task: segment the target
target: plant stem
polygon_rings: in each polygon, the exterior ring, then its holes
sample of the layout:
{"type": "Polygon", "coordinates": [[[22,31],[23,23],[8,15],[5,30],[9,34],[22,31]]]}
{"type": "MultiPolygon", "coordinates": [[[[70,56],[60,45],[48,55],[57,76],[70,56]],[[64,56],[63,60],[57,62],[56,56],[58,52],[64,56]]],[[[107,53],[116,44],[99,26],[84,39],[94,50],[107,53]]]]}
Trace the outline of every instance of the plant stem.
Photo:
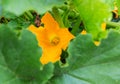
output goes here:
{"type": "Polygon", "coordinates": [[[55,20],[59,23],[60,27],[64,28],[65,27],[63,22],[59,11],[57,7],[53,7],[52,10],[55,20]]]}
{"type": "Polygon", "coordinates": [[[115,27],[113,28],[117,27],[120,27],[120,22],[106,22],[107,27],[115,27]]]}

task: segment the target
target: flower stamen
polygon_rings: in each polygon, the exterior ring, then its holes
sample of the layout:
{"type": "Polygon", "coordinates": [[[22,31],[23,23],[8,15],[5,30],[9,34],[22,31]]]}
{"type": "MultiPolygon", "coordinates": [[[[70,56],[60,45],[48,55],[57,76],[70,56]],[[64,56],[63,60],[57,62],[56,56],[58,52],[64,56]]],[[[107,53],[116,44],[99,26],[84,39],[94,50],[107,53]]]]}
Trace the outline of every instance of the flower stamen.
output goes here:
{"type": "Polygon", "coordinates": [[[58,43],[59,45],[60,39],[59,37],[55,37],[53,38],[52,38],[50,43],[54,46],[56,46],[58,43]]]}

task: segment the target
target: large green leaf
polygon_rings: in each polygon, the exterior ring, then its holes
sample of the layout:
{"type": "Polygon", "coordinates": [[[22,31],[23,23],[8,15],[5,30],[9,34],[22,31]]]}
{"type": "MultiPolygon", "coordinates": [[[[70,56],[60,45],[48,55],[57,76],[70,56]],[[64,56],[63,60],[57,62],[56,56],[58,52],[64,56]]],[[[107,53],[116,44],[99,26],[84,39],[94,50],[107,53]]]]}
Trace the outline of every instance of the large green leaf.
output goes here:
{"type": "Polygon", "coordinates": [[[43,68],[43,70],[40,70],[40,66],[41,68],[42,66],[39,61],[39,59],[41,55],[41,48],[38,47],[38,44],[36,40],[34,35],[30,32],[27,30],[23,30],[21,33],[21,37],[18,38],[16,34],[13,31],[13,29],[11,29],[5,26],[0,26],[0,84],[20,84],[25,83],[39,84],[39,83],[43,84],[53,75],[53,71],[54,67],[52,64],[45,65],[43,68]],[[44,78],[43,76],[44,74],[44,78]]]}
{"type": "Polygon", "coordinates": [[[109,34],[107,39],[102,40],[101,45],[97,47],[98,46],[95,46],[92,40],[92,38],[90,34],[84,35],[80,35],[76,37],[70,45],[68,49],[69,56],[67,60],[69,65],[67,68],[64,68],[60,70],[56,71],[55,75],[48,84],[120,84],[120,51],[120,33],[119,33],[115,31],[111,31],[109,34]]]}
{"type": "Polygon", "coordinates": [[[2,0],[3,9],[10,12],[15,13],[17,15],[19,15],[28,10],[35,10],[39,13],[43,13],[49,10],[54,6],[56,5],[60,5],[64,3],[64,0],[59,0],[61,1],[57,0],[34,0],[36,1],[32,0],[2,0]]]}
{"type": "Polygon", "coordinates": [[[85,28],[87,31],[87,32],[92,33],[92,34],[94,38],[95,39],[99,38],[103,38],[104,36],[105,35],[101,36],[100,36],[102,31],[101,24],[106,21],[110,20],[111,14],[111,8],[107,3],[106,5],[106,0],[105,1],[103,0],[104,1],[100,0],[91,0],[93,1],[89,0],[74,0],[73,2],[75,6],[79,12],[80,15],[83,21],[85,28]]]}

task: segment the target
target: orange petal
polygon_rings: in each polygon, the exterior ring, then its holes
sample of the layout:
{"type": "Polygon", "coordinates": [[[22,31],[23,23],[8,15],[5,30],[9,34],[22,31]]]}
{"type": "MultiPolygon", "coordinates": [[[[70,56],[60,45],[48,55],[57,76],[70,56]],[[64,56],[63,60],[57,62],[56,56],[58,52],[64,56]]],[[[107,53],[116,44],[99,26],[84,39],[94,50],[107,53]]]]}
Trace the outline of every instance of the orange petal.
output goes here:
{"type": "Polygon", "coordinates": [[[35,27],[34,25],[30,25],[28,29],[29,30],[33,33],[36,34],[40,33],[39,32],[39,28],[35,27]]]}
{"type": "Polygon", "coordinates": [[[60,38],[60,44],[59,45],[65,50],[67,47],[71,39],[75,38],[74,37],[68,30],[68,28],[61,28],[58,33],[58,35],[60,38]]]}
{"type": "Polygon", "coordinates": [[[115,13],[115,18],[119,18],[118,12],[115,10],[111,11],[114,13],[115,13]]]}
{"type": "Polygon", "coordinates": [[[54,19],[48,11],[42,18],[41,20],[43,24],[44,23],[45,28],[48,29],[52,30],[53,31],[57,29],[59,29],[59,25],[54,19]]]}
{"type": "Polygon", "coordinates": [[[49,63],[50,62],[54,63],[59,60],[60,60],[60,56],[62,51],[61,52],[61,48],[57,47],[49,47],[44,49],[43,48],[43,53],[41,59],[40,57],[40,61],[43,65],[49,63]]]}
{"type": "Polygon", "coordinates": [[[41,47],[45,47],[49,45],[49,41],[47,35],[46,29],[42,27],[40,27],[38,28],[33,25],[30,25],[29,29],[34,35],[35,33],[38,43],[38,45],[41,47]]]}
{"type": "Polygon", "coordinates": [[[118,8],[116,2],[114,3],[115,7],[114,5],[114,10],[111,12],[115,13],[115,18],[119,18],[118,12],[118,8]]]}

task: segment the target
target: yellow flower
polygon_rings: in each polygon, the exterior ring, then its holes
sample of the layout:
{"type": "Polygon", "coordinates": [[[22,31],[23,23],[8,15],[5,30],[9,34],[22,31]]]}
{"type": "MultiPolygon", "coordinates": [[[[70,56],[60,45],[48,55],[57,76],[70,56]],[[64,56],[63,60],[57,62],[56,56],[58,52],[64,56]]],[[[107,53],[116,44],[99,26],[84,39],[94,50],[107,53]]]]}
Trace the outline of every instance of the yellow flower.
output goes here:
{"type": "Polygon", "coordinates": [[[97,47],[98,46],[100,45],[100,41],[94,41],[94,43],[97,47]]]}
{"type": "Polygon", "coordinates": [[[83,35],[87,34],[86,30],[82,30],[81,34],[83,35]]]}
{"type": "Polygon", "coordinates": [[[38,39],[38,44],[42,49],[42,55],[40,59],[40,62],[43,64],[48,64],[46,63],[51,62],[53,63],[59,60],[60,60],[60,56],[62,52],[62,48],[64,51],[67,47],[71,39],[75,38],[74,37],[68,30],[68,28],[60,28],[59,25],[50,14],[50,13],[47,12],[42,18],[41,20],[43,24],[44,22],[44,27],[41,27],[41,26],[38,28],[37,29],[34,25],[30,25],[29,30],[36,35],[37,41],[38,39]]]}
{"type": "Polygon", "coordinates": [[[104,32],[106,29],[106,23],[105,22],[101,24],[101,27],[104,32]]]}

